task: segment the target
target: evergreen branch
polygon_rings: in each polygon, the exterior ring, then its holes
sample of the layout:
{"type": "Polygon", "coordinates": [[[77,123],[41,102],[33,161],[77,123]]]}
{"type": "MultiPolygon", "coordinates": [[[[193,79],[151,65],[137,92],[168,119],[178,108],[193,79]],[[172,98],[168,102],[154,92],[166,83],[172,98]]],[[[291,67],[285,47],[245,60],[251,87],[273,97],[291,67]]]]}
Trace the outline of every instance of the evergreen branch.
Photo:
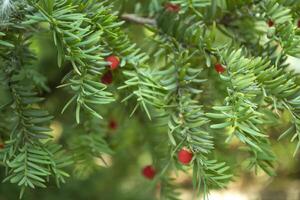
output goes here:
{"type": "MultiPolygon", "coordinates": [[[[267,136],[263,134],[259,128],[259,124],[263,124],[262,114],[258,109],[255,99],[260,92],[260,89],[255,76],[254,70],[260,67],[262,63],[260,58],[252,59],[248,59],[242,56],[242,50],[237,51],[226,51],[220,54],[220,58],[222,63],[227,66],[226,71],[226,75],[220,75],[220,77],[223,81],[228,83],[227,89],[228,93],[228,96],[225,100],[225,106],[216,106],[212,108],[220,113],[216,114],[206,114],[209,116],[216,119],[226,119],[222,123],[211,125],[211,128],[220,129],[227,127],[233,127],[234,129],[232,132],[239,140],[249,146],[251,151],[255,152],[255,154],[262,154],[263,156],[258,157],[270,160],[274,160],[274,157],[270,148],[267,136]]],[[[263,160],[254,159],[256,160],[258,166],[263,160]]],[[[270,169],[265,171],[271,175],[274,173],[269,173],[270,169]]],[[[233,137],[229,135],[227,141],[233,137]]]]}
{"type": "Polygon", "coordinates": [[[77,6],[64,2],[58,2],[53,5],[57,10],[50,13],[46,6],[44,8],[37,3],[31,2],[38,12],[28,17],[28,21],[24,24],[29,24],[43,22],[49,22],[54,37],[53,39],[58,51],[58,65],[61,66],[66,58],[72,65],[74,70],[67,75],[64,80],[68,82],[60,87],[70,87],[75,93],[75,94],[66,105],[63,110],[64,111],[74,100],[76,103],[76,122],[80,124],[80,112],[81,108],[98,118],[103,118],[92,106],[111,103],[115,100],[110,92],[104,91],[106,87],[104,84],[96,82],[95,79],[98,79],[107,64],[102,57],[106,53],[99,53],[102,51],[100,41],[103,32],[99,30],[93,30],[90,25],[83,24],[90,21],[84,14],[79,13],[75,13],[77,6]],[[60,11],[64,9],[64,13],[60,11]]]}
{"type": "Polygon", "coordinates": [[[132,113],[133,114],[138,107],[142,107],[150,118],[151,118],[148,106],[149,104],[158,107],[163,107],[164,105],[161,98],[164,94],[164,88],[159,85],[157,80],[155,80],[146,62],[148,61],[149,57],[138,48],[137,49],[136,44],[132,44],[127,35],[121,29],[121,25],[123,22],[118,21],[118,16],[113,14],[111,10],[111,5],[106,1],[99,3],[93,1],[84,3],[85,7],[82,8],[91,16],[92,20],[90,25],[97,30],[101,30],[104,32],[103,36],[106,47],[112,53],[116,55],[122,59],[122,65],[126,68],[123,72],[125,79],[125,84],[118,89],[130,89],[132,92],[122,100],[126,101],[132,97],[136,97],[137,101],[132,113]],[[88,6],[94,3],[92,7],[88,6]]]}
{"type": "MultiPolygon", "coordinates": [[[[131,1],[139,3],[135,10],[147,17],[138,16],[137,13],[127,13],[130,6],[121,6],[123,14],[114,13],[116,9],[109,0],[26,0],[14,1],[2,0],[0,4],[0,69],[1,95],[8,98],[1,98],[0,115],[3,119],[0,123],[0,158],[7,171],[6,180],[21,186],[21,197],[26,188],[46,187],[50,177],[55,177],[58,186],[68,175],[63,168],[73,163],[76,174],[82,177],[89,175],[98,169],[97,162],[104,154],[113,155],[111,147],[104,134],[106,129],[101,126],[104,106],[114,101],[114,95],[133,107],[132,116],[140,106],[151,120],[156,113],[152,124],[162,125],[168,129],[155,129],[155,134],[147,134],[148,141],[155,137],[157,146],[153,147],[154,142],[138,149],[133,145],[132,153],[144,149],[150,151],[153,162],[148,178],[154,178],[152,187],[160,180],[161,186],[160,194],[162,199],[178,199],[177,187],[170,175],[177,169],[187,172],[193,171],[193,184],[197,194],[201,193],[206,199],[211,188],[223,188],[232,178],[229,168],[224,162],[217,161],[214,157],[215,148],[223,148],[223,137],[215,137],[212,129],[221,130],[229,135],[225,143],[236,137],[250,156],[247,159],[250,169],[261,169],[271,176],[275,175],[274,168],[275,155],[272,151],[267,131],[271,122],[279,122],[279,116],[285,116],[282,111],[287,111],[290,116],[291,125],[278,139],[288,136],[296,143],[295,156],[300,147],[300,95],[299,76],[293,71],[288,69],[287,56],[300,57],[299,12],[300,4],[298,0],[237,0],[233,1],[201,0],[171,0],[162,6],[160,0],[148,1],[131,1]],[[44,52],[42,47],[34,54],[37,39],[42,32],[50,32],[47,36],[57,52],[57,62],[60,68],[66,65],[74,67],[63,79],[60,86],[73,94],[65,105],[63,111],[75,104],[73,111],[78,124],[70,137],[62,136],[70,146],[73,157],[66,155],[60,146],[52,141],[50,125],[52,117],[41,105],[44,99],[39,91],[47,91],[46,78],[37,71],[36,63],[43,60],[40,51],[44,52]],[[145,25],[153,34],[144,34],[155,42],[143,43],[143,48],[150,49],[150,53],[143,52],[136,44],[132,43],[119,18],[127,22],[145,25]],[[99,83],[99,77],[109,70],[113,74],[114,84],[110,86],[99,83]],[[118,57],[118,67],[114,68],[107,57],[118,57]],[[187,160],[181,160],[182,152],[188,154],[187,160]],[[203,109],[212,107],[213,112],[205,113],[203,109]],[[214,64],[219,75],[212,69],[214,64]],[[115,95],[111,91],[121,93],[115,95]]],[[[139,136],[132,142],[115,134],[127,144],[140,144],[139,136]]],[[[71,126],[67,119],[62,119],[65,132],[71,126]]],[[[114,170],[119,167],[124,173],[124,166],[114,161],[116,167],[107,170],[114,170]]],[[[58,103],[48,99],[51,106],[58,103]]],[[[47,73],[47,78],[51,78],[53,74],[47,73]]],[[[123,112],[116,108],[117,115],[123,112]]],[[[145,123],[139,123],[143,128],[145,123]]]]}
{"type": "Polygon", "coordinates": [[[294,157],[299,149],[300,143],[299,130],[300,132],[299,121],[299,99],[298,95],[300,91],[300,87],[297,83],[298,78],[296,72],[286,70],[286,58],[282,55],[278,55],[276,58],[275,65],[267,61],[262,60],[261,67],[255,69],[255,73],[259,82],[263,88],[266,99],[269,103],[274,105],[274,110],[278,113],[279,106],[280,107],[287,109],[291,115],[292,119],[293,126],[287,129],[279,138],[280,139],[290,134],[293,134],[292,141],[296,139],[298,140],[294,154],[294,157]]]}
{"type": "Polygon", "coordinates": [[[189,62],[195,53],[190,54],[188,50],[182,48],[176,41],[167,43],[164,39],[163,45],[164,49],[172,51],[167,53],[168,57],[166,60],[164,68],[159,74],[163,86],[168,89],[169,92],[167,96],[167,109],[165,114],[161,113],[160,117],[165,117],[169,128],[168,133],[170,144],[173,146],[172,151],[176,151],[181,148],[188,148],[193,153],[194,158],[191,164],[194,169],[193,182],[197,193],[203,192],[204,197],[206,197],[208,193],[208,188],[213,187],[224,187],[225,183],[233,176],[227,172],[228,168],[224,163],[220,165],[220,169],[215,171],[214,177],[210,177],[210,167],[218,166],[217,162],[207,158],[206,155],[209,155],[214,148],[212,137],[209,133],[206,126],[210,122],[205,116],[200,105],[198,105],[198,101],[194,99],[194,95],[200,94],[202,91],[198,89],[198,84],[206,81],[201,79],[200,80],[201,70],[190,66],[189,62]],[[171,62],[167,62],[169,58],[171,62]]]}
{"type": "Polygon", "coordinates": [[[75,135],[70,139],[69,146],[73,153],[73,158],[75,162],[74,173],[78,178],[84,178],[88,176],[100,167],[96,163],[95,159],[100,159],[106,164],[103,158],[103,155],[112,155],[113,153],[112,149],[109,146],[107,142],[104,138],[104,129],[99,122],[97,118],[86,116],[87,119],[84,123],[82,127],[78,127],[77,131],[80,133],[84,132],[84,135],[79,135],[81,136],[75,135]],[[99,127],[102,129],[99,132],[99,127]]]}
{"type": "Polygon", "coordinates": [[[163,178],[161,182],[160,199],[163,200],[179,200],[179,194],[181,194],[177,191],[178,187],[173,183],[174,181],[173,179],[169,178],[163,178]]]}
{"type": "MultiPolygon", "coordinates": [[[[5,148],[1,153],[1,157],[7,169],[7,177],[3,180],[18,184],[21,188],[20,199],[26,188],[46,187],[45,183],[49,180],[49,176],[54,176],[58,185],[62,182],[65,182],[65,177],[69,177],[67,173],[63,171],[63,168],[71,163],[68,156],[64,154],[59,145],[52,143],[51,138],[49,124],[52,117],[44,110],[36,106],[43,100],[34,89],[35,89],[34,81],[21,75],[22,71],[30,66],[34,57],[29,49],[29,45],[28,41],[30,38],[25,36],[22,32],[17,34],[10,34],[5,38],[8,44],[13,45],[6,45],[6,51],[1,51],[2,73],[6,75],[5,82],[5,86],[10,95],[11,100],[9,104],[14,114],[13,122],[13,128],[11,129],[10,137],[6,142],[5,148]]],[[[11,31],[19,32],[18,27],[11,31]]]]}

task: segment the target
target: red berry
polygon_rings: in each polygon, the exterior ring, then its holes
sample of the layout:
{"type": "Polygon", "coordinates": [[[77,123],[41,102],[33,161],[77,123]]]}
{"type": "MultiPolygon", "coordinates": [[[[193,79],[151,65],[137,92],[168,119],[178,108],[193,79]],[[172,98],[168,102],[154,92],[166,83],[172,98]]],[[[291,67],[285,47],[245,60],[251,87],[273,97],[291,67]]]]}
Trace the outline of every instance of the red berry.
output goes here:
{"type": "Polygon", "coordinates": [[[167,11],[176,13],[180,11],[180,5],[175,4],[171,3],[166,3],[165,6],[165,8],[167,11]]]}
{"type": "Polygon", "coordinates": [[[143,176],[146,178],[151,180],[152,179],[153,179],[156,173],[156,172],[153,166],[152,165],[148,165],[144,167],[142,171],[143,176]]]}
{"type": "Polygon", "coordinates": [[[109,125],[109,129],[114,130],[116,130],[118,126],[117,122],[114,120],[112,118],[109,122],[108,127],[109,125]]]}
{"type": "Polygon", "coordinates": [[[187,150],[183,149],[181,149],[178,153],[178,159],[181,163],[185,165],[189,164],[193,157],[193,153],[187,150]]]}
{"type": "Polygon", "coordinates": [[[0,143],[0,149],[4,149],[5,145],[2,143],[0,143]]]}
{"type": "Polygon", "coordinates": [[[105,59],[105,61],[110,63],[110,69],[113,70],[117,69],[120,63],[120,61],[118,57],[114,55],[112,55],[108,57],[105,59]]]}
{"type": "Polygon", "coordinates": [[[219,73],[224,73],[225,72],[225,68],[219,63],[216,63],[215,66],[215,70],[219,73]]]}
{"type": "Polygon", "coordinates": [[[107,85],[112,83],[113,79],[112,72],[110,71],[108,71],[104,74],[103,75],[101,78],[101,82],[104,84],[108,84],[107,85]]]}
{"type": "Polygon", "coordinates": [[[270,19],[269,18],[268,22],[267,22],[269,27],[270,27],[274,26],[274,22],[270,19]]]}
{"type": "Polygon", "coordinates": [[[300,28],[300,18],[297,23],[297,27],[300,28]]]}

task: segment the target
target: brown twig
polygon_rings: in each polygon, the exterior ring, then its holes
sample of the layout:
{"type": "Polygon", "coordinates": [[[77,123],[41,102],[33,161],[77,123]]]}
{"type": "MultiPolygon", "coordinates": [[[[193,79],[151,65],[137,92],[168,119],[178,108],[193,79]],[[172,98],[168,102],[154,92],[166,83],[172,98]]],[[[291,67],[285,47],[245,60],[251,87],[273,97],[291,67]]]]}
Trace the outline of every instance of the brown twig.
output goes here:
{"type": "Polygon", "coordinates": [[[149,25],[156,26],[156,20],[152,18],[141,17],[134,14],[131,14],[125,13],[121,15],[121,19],[125,20],[126,21],[144,25],[145,24],[149,25]]]}

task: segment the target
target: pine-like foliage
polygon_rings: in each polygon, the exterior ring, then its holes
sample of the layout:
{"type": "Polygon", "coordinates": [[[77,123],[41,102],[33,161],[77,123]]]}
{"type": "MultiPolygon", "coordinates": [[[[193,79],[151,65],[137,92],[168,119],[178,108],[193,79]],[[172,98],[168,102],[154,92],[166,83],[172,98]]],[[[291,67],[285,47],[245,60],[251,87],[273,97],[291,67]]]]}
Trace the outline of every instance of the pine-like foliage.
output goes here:
{"type": "MultiPolygon", "coordinates": [[[[292,56],[300,58],[300,3],[296,0],[234,0],[153,0],[149,1],[119,0],[114,4],[108,0],[2,0],[0,4],[0,96],[0,143],[0,156],[5,174],[3,181],[15,184],[21,188],[20,197],[22,197],[26,188],[46,187],[54,179],[59,186],[73,170],[75,177],[86,180],[99,170],[99,162],[114,170],[120,170],[116,174],[122,177],[141,161],[138,153],[147,152],[155,170],[153,184],[159,184],[159,199],[180,200],[176,178],[178,170],[191,175],[190,181],[193,185],[195,196],[202,195],[206,200],[211,189],[224,188],[235,176],[232,165],[243,167],[238,163],[229,163],[229,151],[223,152],[232,141],[238,142],[239,152],[244,152],[249,169],[262,170],[271,176],[276,175],[276,156],[272,149],[272,140],[275,136],[270,131],[271,126],[280,124],[288,114],[289,126],[278,138],[290,137],[296,144],[295,157],[300,147],[300,89],[298,74],[290,68],[288,58],[292,56]],[[181,163],[177,153],[183,149],[188,150],[192,157],[188,163],[181,163]],[[58,137],[54,134],[58,128],[54,126],[57,121],[62,123],[63,135],[58,137]],[[117,68],[111,69],[112,63],[106,59],[110,56],[118,59],[117,68]],[[111,117],[116,115],[121,126],[109,121],[111,117]],[[101,80],[108,73],[113,84],[101,80]],[[127,25],[136,22],[140,27],[127,25]]],[[[132,193],[138,196],[137,189],[143,190],[140,199],[155,198],[138,185],[133,186],[132,193]]],[[[132,199],[130,195],[126,196],[111,191],[111,198],[132,199]]],[[[109,184],[120,181],[114,176],[107,179],[109,184]]],[[[238,152],[230,152],[233,156],[238,152]]]]}

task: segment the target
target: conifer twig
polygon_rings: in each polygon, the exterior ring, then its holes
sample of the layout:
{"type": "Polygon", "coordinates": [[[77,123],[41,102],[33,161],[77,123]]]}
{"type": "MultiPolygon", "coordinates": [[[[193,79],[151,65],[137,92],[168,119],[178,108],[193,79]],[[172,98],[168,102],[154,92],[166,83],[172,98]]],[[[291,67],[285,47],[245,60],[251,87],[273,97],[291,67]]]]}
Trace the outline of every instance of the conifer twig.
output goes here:
{"type": "Polygon", "coordinates": [[[144,25],[146,24],[154,26],[156,26],[156,20],[152,18],[149,18],[138,16],[134,14],[125,13],[121,15],[121,19],[122,19],[126,21],[135,23],[140,24],[144,24],[144,25]]]}

